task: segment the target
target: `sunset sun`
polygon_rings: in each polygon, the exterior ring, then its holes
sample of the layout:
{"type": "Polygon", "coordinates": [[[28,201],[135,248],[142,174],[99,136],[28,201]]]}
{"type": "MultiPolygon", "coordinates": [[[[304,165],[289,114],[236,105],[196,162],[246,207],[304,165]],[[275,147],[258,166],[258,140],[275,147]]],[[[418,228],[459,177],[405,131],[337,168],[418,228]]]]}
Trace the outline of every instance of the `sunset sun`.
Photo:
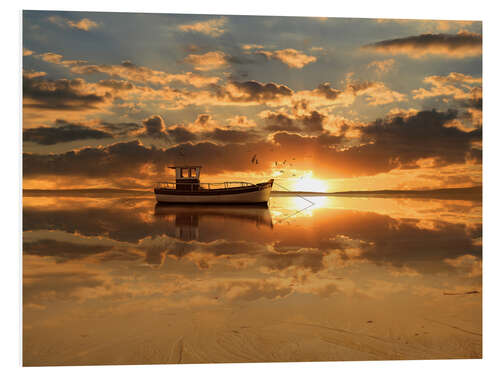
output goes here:
{"type": "Polygon", "coordinates": [[[312,173],[307,173],[302,177],[294,181],[292,185],[292,189],[296,191],[319,192],[327,192],[327,185],[326,181],[312,177],[312,173]]]}

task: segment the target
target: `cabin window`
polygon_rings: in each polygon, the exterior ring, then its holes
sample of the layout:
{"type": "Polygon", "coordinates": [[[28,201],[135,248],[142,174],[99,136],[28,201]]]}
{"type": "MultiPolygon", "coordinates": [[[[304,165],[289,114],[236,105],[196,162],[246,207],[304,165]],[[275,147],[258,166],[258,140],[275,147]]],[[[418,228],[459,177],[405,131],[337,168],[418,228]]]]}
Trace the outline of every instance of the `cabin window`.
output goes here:
{"type": "Polygon", "coordinates": [[[193,172],[194,172],[192,168],[189,168],[189,178],[192,178],[193,176],[193,172]]]}
{"type": "Polygon", "coordinates": [[[188,172],[186,168],[181,168],[180,171],[180,178],[184,178],[187,177],[188,172]]]}

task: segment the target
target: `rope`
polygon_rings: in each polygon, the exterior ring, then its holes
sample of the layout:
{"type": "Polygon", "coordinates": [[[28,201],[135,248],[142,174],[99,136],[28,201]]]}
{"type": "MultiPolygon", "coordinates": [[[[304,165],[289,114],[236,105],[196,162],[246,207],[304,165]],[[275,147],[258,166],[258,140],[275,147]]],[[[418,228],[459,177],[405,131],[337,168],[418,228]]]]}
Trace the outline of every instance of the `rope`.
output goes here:
{"type": "Polygon", "coordinates": [[[301,212],[306,210],[315,205],[315,203],[308,199],[302,196],[275,182],[274,183],[274,184],[287,191],[293,193],[298,197],[304,200],[310,204],[304,208],[300,210],[296,210],[295,212],[291,214],[286,216],[280,220],[279,219],[278,223],[282,223],[285,220],[289,219],[294,216],[298,215],[301,212]]]}

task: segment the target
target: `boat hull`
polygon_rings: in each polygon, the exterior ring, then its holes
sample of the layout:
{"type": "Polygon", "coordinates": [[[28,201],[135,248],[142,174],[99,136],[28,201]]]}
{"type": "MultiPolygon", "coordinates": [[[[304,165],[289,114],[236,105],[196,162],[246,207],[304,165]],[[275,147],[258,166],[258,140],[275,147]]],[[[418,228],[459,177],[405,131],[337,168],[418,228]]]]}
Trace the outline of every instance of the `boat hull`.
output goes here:
{"type": "Polygon", "coordinates": [[[170,192],[155,191],[156,200],[160,203],[182,203],[213,204],[267,204],[272,189],[272,185],[251,191],[228,191],[206,194],[208,193],[194,193],[170,192]]]}
{"type": "Polygon", "coordinates": [[[173,189],[159,185],[154,189],[156,200],[160,203],[170,203],[185,204],[189,203],[202,204],[267,204],[270,197],[274,179],[272,179],[267,182],[261,183],[254,185],[250,184],[233,187],[229,187],[231,183],[224,183],[226,187],[218,189],[205,189],[198,185],[180,185],[180,189],[173,189]]]}

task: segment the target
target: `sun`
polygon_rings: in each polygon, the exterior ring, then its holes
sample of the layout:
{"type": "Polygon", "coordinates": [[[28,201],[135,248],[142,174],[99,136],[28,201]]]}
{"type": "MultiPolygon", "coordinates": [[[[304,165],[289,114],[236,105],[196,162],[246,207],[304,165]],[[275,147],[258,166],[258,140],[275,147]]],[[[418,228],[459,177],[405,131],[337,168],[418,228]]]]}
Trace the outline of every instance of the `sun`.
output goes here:
{"type": "Polygon", "coordinates": [[[297,191],[318,192],[327,192],[327,185],[326,181],[318,179],[312,177],[312,172],[308,172],[302,177],[295,180],[292,185],[293,190],[297,191]]]}

